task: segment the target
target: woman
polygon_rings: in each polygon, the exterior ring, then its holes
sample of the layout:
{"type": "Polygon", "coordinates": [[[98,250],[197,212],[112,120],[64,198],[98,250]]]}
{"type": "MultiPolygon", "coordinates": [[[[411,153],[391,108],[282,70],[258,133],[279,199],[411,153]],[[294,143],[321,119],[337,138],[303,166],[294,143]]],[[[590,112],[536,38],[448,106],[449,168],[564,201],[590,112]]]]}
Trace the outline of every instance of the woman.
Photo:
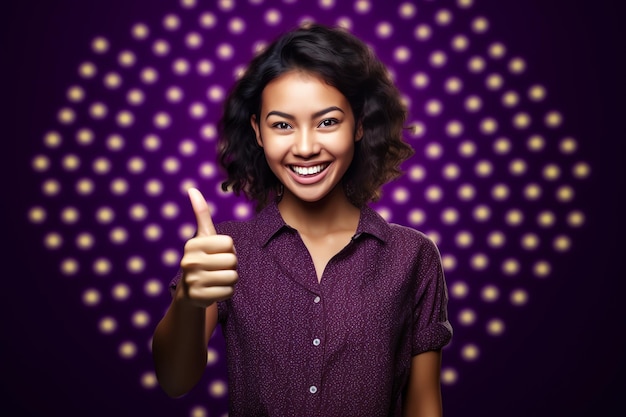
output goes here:
{"type": "Polygon", "coordinates": [[[228,176],[222,186],[257,202],[257,215],[251,220],[213,225],[207,204],[197,189],[188,190],[198,225],[197,235],[186,243],[180,271],[171,286],[174,299],[154,333],[153,353],[158,381],[173,398],[184,394],[196,384],[206,367],[207,344],[215,328],[220,323],[226,341],[229,382],[230,416],[438,416],[442,415],[440,384],[441,350],[449,341],[453,332],[447,319],[447,293],[439,254],[434,244],[419,231],[388,223],[366,204],[379,198],[381,186],[400,175],[399,166],[413,151],[401,138],[407,113],[385,68],[364,43],[343,29],[312,25],[284,34],[253,60],[226,100],[220,131],[219,159],[228,176]]]}

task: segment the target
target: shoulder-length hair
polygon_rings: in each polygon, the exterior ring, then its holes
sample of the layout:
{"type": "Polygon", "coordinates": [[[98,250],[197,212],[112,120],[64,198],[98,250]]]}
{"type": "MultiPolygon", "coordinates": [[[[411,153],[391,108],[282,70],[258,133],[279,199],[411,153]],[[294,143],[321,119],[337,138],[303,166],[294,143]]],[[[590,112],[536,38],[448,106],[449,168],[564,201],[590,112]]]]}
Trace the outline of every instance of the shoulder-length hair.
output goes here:
{"type": "Polygon", "coordinates": [[[253,114],[259,120],[260,116],[262,92],[267,84],[288,71],[301,70],[320,77],[343,94],[351,105],[356,125],[362,127],[363,135],[361,140],[356,142],[353,160],[343,179],[343,186],[350,201],[358,207],[380,198],[382,185],[401,175],[400,164],[413,154],[413,150],[403,139],[402,135],[407,113],[398,90],[391,80],[386,68],[365,43],[344,29],[313,24],[290,31],[277,39],[251,61],[241,78],[236,82],[225,101],[223,115],[219,123],[218,162],[227,174],[227,179],[220,184],[224,191],[231,190],[238,196],[242,191],[247,198],[256,202],[257,211],[263,208],[278,191],[281,185],[267,164],[262,147],[258,145],[250,120],[253,114]]]}

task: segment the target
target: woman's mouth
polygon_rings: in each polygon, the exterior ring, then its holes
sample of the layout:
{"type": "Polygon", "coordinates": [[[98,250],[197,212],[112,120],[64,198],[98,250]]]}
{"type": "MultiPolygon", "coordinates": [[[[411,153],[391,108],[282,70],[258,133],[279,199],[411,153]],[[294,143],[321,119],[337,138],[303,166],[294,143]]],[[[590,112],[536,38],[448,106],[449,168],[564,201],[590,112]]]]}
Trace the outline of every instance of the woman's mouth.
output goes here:
{"type": "Polygon", "coordinates": [[[329,163],[319,164],[320,165],[309,166],[305,167],[305,166],[290,165],[289,168],[295,173],[299,176],[303,176],[303,177],[316,175],[320,173],[326,169],[329,165],[329,163]]]}

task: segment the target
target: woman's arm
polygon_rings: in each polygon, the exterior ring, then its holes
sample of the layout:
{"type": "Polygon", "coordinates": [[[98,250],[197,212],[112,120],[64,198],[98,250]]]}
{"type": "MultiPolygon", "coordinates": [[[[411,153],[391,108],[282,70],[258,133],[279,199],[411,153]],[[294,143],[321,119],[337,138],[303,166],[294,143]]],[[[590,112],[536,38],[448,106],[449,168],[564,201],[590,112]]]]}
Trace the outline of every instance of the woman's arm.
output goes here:
{"type": "Polygon", "coordinates": [[[179,397],[188,392],[200,379],[206,367],[208,342],[217,324],[217,303],[205,308],[194,306],[183,296],[182,286],[179,285],[168,310],[157,326],[153,336],[152,351],[157,379],[163,390],[171,397],[179,397]]]}
{"type": "Polygon", "coordinates": [[[414,356],[412,360],[409,381],[404,404],[404,417],[442,417],[442,404],[440,380],[441,360],[441,350],[436,351],[428,351],[414,356]]]}

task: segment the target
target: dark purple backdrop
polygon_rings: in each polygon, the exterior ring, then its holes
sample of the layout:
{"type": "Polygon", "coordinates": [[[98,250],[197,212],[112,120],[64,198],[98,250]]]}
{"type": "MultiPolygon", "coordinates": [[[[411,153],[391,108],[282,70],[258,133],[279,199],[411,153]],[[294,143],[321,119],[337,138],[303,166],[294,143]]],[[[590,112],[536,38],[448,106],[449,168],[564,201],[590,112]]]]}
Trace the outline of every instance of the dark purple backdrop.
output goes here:
{"type": "MultiPolygon", "coordinates": [[[[534,65],[585,150],[585,158],[593,168],[592,184],[587,184],[583,206],[588,219],[564,265],[544,285],[537,304],[514,317],[505,338],[483,347],[481,365],[464,369],[462,383],[443,389],[446,416],[623,416],[626,410],[622,400],[626,380],[623,300],[626,289],[624,230],[625,158],[625,68],[622,61],[625,49],[624,15],[612,0],[589,2],[565,0],[475,0],[489,14],[493,32],[534,65]]],[[[188,416],[188,409],[157,390],[143,390],[127,372],[125,363],[113,355],[105,339],[86,331],[94,325],[81,317],[84,308],[77,305],[78,291],[72,293],[54,277],[59,259],[43,249],[39,237],[34,240],[25,214],[40,184],[29,169],[34,147],[40,146],[41,132],[54,124],[54,117],[67,88],[67,74],[74,72],[79,59],[95,34],[110,33],[114,27],[129,28],[153,1],[14,0],[0,5],[2,21],[2,105],[0,131],[4,192],[1,205],[4,296],[1,305],[0,358],[1,399],[0,414],[15,416],[188,416]]]]}

